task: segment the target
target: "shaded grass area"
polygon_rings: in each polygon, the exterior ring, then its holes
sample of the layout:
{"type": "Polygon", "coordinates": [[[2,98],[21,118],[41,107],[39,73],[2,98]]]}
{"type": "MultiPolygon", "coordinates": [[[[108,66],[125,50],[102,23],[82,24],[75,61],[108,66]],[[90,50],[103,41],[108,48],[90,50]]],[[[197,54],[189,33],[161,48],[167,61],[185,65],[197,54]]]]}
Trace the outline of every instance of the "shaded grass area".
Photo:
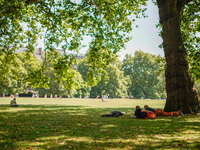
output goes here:
{"type": "Polygon", "coordinates": [[[143,106],[144,103],[154,107],[159,108],[164,105],[164,101],[127,100],[110,100],[106,103],[100,103],[99,100],[91,99],[86,100],[72,99],[55,100],[37,99],[20,99],[17,101],[21,107],[13,108],[9,107],[6,103],[9,99],[0,99],[0,149],[41,149],[53,149],[57,150],[64,149],[120,149],[139,149],[186,149],[200,149],[200,116],[196,115],[172,117],[162,117],[160,116],[153,120],[132,119],[130,115],[134,113],[134,108],[136,104],[143,106]],[[104,113],[109,113],[114,110],[118,110],[123,112],[128,111],[128,114],[117,118],[110,117],[100,117],[104,113]]]}

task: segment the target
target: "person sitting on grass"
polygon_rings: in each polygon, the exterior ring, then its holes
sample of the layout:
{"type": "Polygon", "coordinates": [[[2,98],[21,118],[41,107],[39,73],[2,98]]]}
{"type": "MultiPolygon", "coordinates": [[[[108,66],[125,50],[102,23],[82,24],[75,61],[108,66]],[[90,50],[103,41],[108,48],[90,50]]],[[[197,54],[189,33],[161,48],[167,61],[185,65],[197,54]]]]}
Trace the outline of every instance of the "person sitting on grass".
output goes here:
{"type": "Polygon", "coordinates": [[[139,107],[141,106],[136,106],[135,114],[136,118],[142,119],[140,118],[145,119],[155,119],[156,118],[156,114],[151,111],[145,110],[143,110],[139,107]]]}
{"type": "Polygon", "coordinates": [[[17,105],[16,100],[16,99],[15,97],[12,101],[11,99],[10,106],[11,107],[19,107],[19,105],[17,105]]]}
{"type": "Polygon", "coordinates": [[[182,115],[183,117],[183,113],[179,110],[180,111],[168,112],[164,112],[163,110],[159,109],[154,109],[148,106],[149,105],[144,105],[144,109],[147,110],[154,112],[157,116],[177,116],[182,115]]]}
{"type": "Polygon", "coordinates": [[[102,117],[118,117],[122,115],[125,115],[119,111],[114,111],[109,114],[102,115],[102,117]]]}

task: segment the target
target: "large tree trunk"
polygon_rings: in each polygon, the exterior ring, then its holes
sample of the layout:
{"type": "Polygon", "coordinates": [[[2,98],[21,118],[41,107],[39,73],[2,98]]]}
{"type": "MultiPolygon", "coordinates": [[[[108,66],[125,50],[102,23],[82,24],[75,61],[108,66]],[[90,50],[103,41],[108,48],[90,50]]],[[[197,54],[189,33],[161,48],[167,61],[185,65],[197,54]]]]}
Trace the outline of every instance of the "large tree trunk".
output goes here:
{"type": "Polygon", "coordinates": [[[193,113],[199,113],[200,109],[200,102],[199,98],[198,93],[194,86],[194,82],[191,77],[187,59],[187,52],[184,46],[180,29],[180,27],[183,11],[183,7],[187,0],[157,0],[159,10],[160,22],[162,24],[163,30],[162,36],[163,40],[163,44],[167,66],[165,73],[166,83],[166,87],[167,97],[164,111],[171,111],[182,110],[182,112],[186,114],[193,113]]]}

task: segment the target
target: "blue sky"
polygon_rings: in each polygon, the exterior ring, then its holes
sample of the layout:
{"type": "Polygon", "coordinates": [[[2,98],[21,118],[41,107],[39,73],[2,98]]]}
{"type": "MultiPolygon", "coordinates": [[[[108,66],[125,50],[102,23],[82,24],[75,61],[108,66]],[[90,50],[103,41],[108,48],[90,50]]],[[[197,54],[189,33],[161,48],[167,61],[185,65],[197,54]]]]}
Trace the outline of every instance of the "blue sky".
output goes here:
{"type": "MultiPolygon", "coordinates": [[[[130,35],[131,36],[133,37],[131,41],[129,41],[126,45],[126,49],[118,53],[118,55],[120,55],[119,59],[122,61],[126,54],[132,54],[130,55],[134,56],[135,51],[140,50],[146,53],[150,53],[151,54],[164,56],[164,50],[157,47],[162,43],[162,38],[158,35],[159,30],[156,27],[159,21],[158,8],[149,0],[147,4],[148,4],[146,14],[149,16],[146,18],[136,19],[136,20],[133,24],[133,30],[130,35]],[[136,25],[139,25],[139,28],[136,27],[136,25]]],[[[85,54],[88,48],[87,47],[85,48],[80,50],[80,54],[81,53],[85,54]]],[[[40,40],[39,43],[38,47],[40,47],[44,48],[43,44],[43,40],[40,40]]],[[[86,38],[84,44],[89,42],[89,38],[86,38]]]]}
{"type": "Polygon", "coordinates": [[[133,31],[131,32],[131,36],[133,36],[132,40],[127,43],[126,46],[127,44],[126,50],[120,50],[122,51],[117,54],[121,55],[120,60],[122,60],[126,54],[130,54],[134,55],[135,51],[140,50],[146,53],[147,53],[164,56],[164,50],[157,47],[162,43],[162,38],[158,35],[159,30],[156,27],[159,21],[158,8],[149,0],[148,3],[146,14],[149,16],[146,18],[137,19],[133,25],[133,31]],[[139,28],[134,27],[138,24],[139,26],[139,28]]]}

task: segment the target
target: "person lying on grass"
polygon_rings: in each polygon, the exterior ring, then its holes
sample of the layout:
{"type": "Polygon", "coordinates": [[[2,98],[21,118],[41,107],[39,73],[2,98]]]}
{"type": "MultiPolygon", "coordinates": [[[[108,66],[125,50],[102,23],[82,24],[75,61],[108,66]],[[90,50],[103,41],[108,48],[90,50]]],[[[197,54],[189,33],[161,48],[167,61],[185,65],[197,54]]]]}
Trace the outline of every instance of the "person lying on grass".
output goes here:
{"type": "Polygon", "coordinates": [[[102,115],[102,117],[118,117],[122,115],[125,115],[119,111],[114,111],[109,114],[102,115]]]}
{"type": "Polygon", "coordinates": [[[147,110],[143,110],[139,107],[141,106],[136,106],[135,114],[136,118],[142,119],[140,118],[147,119],[155,119],[156,118],[156,114],[151,111],[147,110]]]}
{"type": "Polygon", "coordinates": [[[19,107],[19,105],[17,105],[16,100],[16,99],[15,97],[12,101],[11,99],[10,106],[11,107],[19,107]]]}
{"type": "Polygon", "coordinates": [[[144,109],[150,111],[154,112],[157,116],[177,116],[182,115],[183,117],[183,113],[179,110],[180,111],[168,112],[164,112],[163,110],[159,109],[154,109],[148,106],[149,105],[144,105],[144,109]]]}

